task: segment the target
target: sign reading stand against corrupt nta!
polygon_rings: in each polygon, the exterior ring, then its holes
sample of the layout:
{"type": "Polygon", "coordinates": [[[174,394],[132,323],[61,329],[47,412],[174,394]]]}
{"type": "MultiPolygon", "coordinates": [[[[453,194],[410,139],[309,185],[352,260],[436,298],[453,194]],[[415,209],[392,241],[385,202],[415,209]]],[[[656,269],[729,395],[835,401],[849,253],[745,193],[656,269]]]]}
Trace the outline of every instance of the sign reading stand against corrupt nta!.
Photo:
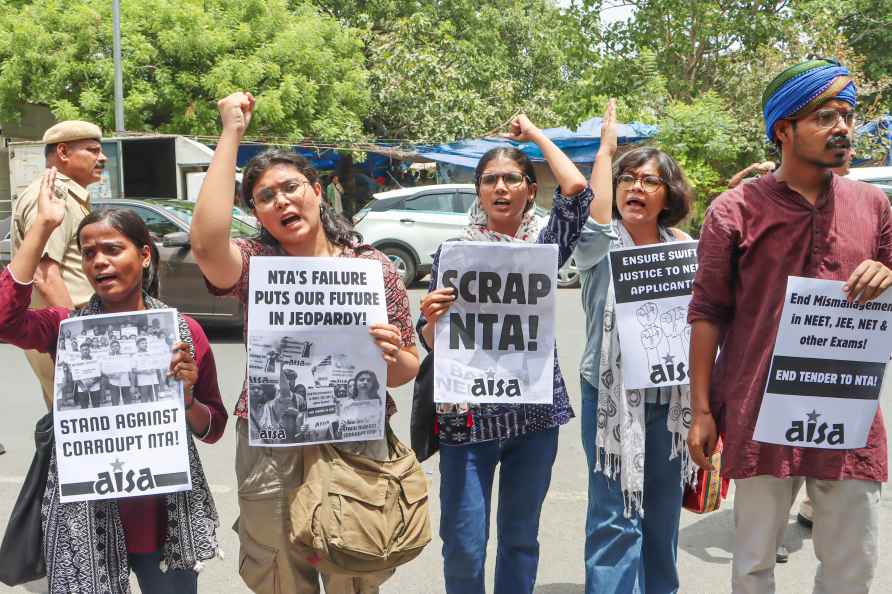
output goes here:
{"type": "Polygon", "coordinates": [[[437,287],[454,287],[456,299],[448,311],[437,322],[435,337],[435,401],[446,403],[552,404],[553,398],[554,360],[554,322],[556,279],[558,253],[555,245],[455,241],[444,243],[440,252],[437,287]]]}
{"type": "Polygon", "coordinates": [[[783,309],[768,379],[755,429],[754,440],[790,446],[831,449],[850,449],[864,447],[876,413],[884,372],[892,350],[892,293],[887,292],[876,300],[863,304],[848,302],[842,289],[844,282],[794,277],[789,277],[783,309]]]}

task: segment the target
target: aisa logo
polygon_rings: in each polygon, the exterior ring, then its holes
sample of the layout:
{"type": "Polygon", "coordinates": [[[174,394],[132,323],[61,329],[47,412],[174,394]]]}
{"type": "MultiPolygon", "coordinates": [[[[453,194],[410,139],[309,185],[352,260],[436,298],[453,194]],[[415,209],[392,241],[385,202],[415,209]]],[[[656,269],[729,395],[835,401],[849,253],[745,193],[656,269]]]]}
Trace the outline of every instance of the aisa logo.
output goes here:
{"type": "Polygon", "coordinates": [[[97,479],[94,485],[94,492],[100,495],[105,495],[111,493],[125,493],[129,494],[135,491],[142,492],[154,489],[156,485],[154,477],[149,468],[142,468],[137,471],[131,470],[124,472],[123,467],[124,463],[117,459],[111,464],[113,472],[103,472],[97,473],[97,479]]]}
{"type": "Polygon", "coordinates": [[[683,360],[675,364],[675,358],[671,355],[662,356],[663,365],[653,365],[650,377],[652,383],[659,384],[669,381],[684,381],[687,377],[687,371],[685,363],[683,360]]]}
{"type": "Polygon", "coordinates": [[[486,373],[486,378],[473,378],[473,383],[470,389],[471,393],[474,397],[503,397],[510,398],[522,396],[518,378],[495,378],[495,371],[490,369],[486,373]]]}
{"type": "Polygon", "coordinates": [[[803,443],[818,445],[825,443],[829,445],[841,445],[845,443],[843,423],[835,423],[831,425],[826,422],[819,422],[820,413],[813,409],[812,413],[806,413],[807,421],[792,421],[790,427],[785,434],[786,440],[792,444],[803,443]]]}

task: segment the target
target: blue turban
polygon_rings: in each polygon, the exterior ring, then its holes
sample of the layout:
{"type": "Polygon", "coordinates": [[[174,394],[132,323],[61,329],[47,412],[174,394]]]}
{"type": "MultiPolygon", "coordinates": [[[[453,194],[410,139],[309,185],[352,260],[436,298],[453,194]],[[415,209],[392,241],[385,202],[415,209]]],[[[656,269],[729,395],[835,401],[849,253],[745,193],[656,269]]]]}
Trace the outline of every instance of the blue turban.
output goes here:
{"type": "Polygon", "coordinates": [[[855,86],[846,68],[835,61],[823,59],[803,62],[787,69],[774,78],[765,91],[762,98],[762,105],[767,137],[770,142],[775,142],[774,125],[779,120],[806,113],[821,104],[832,99],[842,100],[855,107],[857,103],[855,86]]]}

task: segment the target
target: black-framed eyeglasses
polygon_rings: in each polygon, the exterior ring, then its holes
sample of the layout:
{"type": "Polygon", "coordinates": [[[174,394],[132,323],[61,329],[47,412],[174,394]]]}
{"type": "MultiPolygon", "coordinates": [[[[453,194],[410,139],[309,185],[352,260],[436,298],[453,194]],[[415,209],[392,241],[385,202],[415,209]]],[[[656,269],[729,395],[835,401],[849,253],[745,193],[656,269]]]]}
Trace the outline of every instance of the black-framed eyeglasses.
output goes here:
{"type": "Polygon", "coordinates": [[[851,110],[847,111],[842,111],[831,108],[825,108],[816,110],[813,117],[815,122],[818,127],[823,129],[836,127],[841,119],[847,127],[852,128],[855,122],[855,111],[851,110]]]}
{"type": "Polygon", "coordinates": [[[618,176],[617,181],[617,188],[623,190],[627,190],[631,188],[639,181],[644,192],[651,193],[655,192],[665,185],[665,181],[660,177],[652,175],[647,175],[639,177],[626,173],[618,176]]]}
{"type": "Polygon", "coordinates": [[[509,172],[505,173],[485,173],[477,177],[477,184],[484,187],[491,187],[497,185],[500,178],[508,188],[515,189],[520,187],[526,182],[531,182],[528,176],[517,172],[509,172]]]}
{"type": "Polygon", "coordinates": [[[266,206],[272,204],[279,193],[283,194],[288,200],[298,197],[303,191],[305,187],[313,184],[306,180],[289,180],[281,184],[277,187],[264,188],[252,197],[256,206],[266,206]]]}

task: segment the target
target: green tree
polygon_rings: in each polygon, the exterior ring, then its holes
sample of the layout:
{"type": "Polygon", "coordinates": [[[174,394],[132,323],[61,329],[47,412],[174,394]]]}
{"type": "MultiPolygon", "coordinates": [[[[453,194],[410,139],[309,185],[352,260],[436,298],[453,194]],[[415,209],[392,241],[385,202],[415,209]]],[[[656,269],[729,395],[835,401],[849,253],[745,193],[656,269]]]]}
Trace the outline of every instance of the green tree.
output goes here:
{"type": "MultiPolygon", "coordinates": [[[[331,139],[359,139],[370,102],[362,43],[355,32],[309,5],[288,6],[286,0],[247,0],[237,3],[221,0],[129,0],[122,3],[122,44],[126,126],[130,130],[145,130],[213,136],[218,130],[215,99],[240,88],[254,91],[260,99],[252,131],[254,135],[295,140],[308,136],[331,139]]],[[[6,10],[0,16],[0,118],[17,117],[17,106],[22,102],[47,104],[58,118],[78,117],[98,122],[104,129],[113,129],[113,83],[111,3],[82,0],[49,0],[6,10]]]]}

